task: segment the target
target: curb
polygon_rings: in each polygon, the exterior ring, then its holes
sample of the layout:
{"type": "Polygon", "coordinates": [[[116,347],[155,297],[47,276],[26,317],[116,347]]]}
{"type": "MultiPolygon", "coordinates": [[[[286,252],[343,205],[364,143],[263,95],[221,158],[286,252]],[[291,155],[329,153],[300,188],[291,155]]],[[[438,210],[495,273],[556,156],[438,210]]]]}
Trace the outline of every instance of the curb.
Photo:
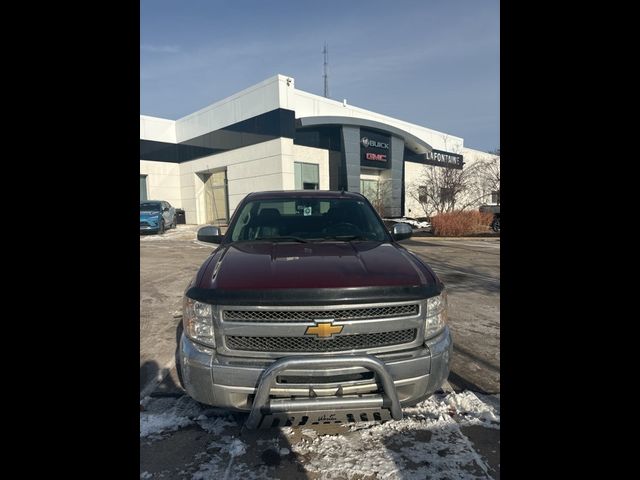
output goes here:
{"type": "Polygon", "coordinates": [[[439,237],[435,236],[431,237],[413,236],[408,239],[411,240],[427,240],[425,241],[432,240],[450,240],[467,241],[471,240],[482,241],[487,241],[500,240],[500,236],[492,237],[439,237]]]}

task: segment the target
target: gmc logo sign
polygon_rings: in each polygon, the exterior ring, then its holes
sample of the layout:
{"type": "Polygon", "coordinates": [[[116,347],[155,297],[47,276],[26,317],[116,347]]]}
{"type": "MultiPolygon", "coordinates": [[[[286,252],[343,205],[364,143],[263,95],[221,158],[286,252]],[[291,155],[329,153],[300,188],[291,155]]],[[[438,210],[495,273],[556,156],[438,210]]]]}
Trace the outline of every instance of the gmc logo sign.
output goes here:
{"type": "Polygon", "coordinates": [[[366,159],[369,160],[381,161],[385,161],[387,160],[387,156],[383,154],[369,153],[368,151],[366,154],[366,159]]]}

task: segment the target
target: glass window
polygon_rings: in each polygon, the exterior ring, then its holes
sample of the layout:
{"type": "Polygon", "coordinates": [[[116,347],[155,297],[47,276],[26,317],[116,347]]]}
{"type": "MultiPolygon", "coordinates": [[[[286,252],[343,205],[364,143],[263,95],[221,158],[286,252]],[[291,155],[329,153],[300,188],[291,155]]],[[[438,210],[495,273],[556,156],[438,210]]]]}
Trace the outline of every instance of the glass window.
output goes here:
{"type": "Polygon", "coordinates": [[[491,194],[491,199],[492,197],[491,203],[499,205],[500,203],[500,192],[498,191],[493,191],[491,194]]]}
{"type": "Polygon", "coordinates": [[[378,194],[378,180],[371,180],[361,179],[360,184],[361,192],[369,201],[373,203],[377,200],[378,194]]]}
{"type": "Polygon", "coordinates": [[[219,226],[228,225],[228,196],[226,170],[212,172],[203,172],[198,174],[204,185],[203,194],[204,203],[205,223],[219,226]]]}
{"type": "Polygon", "coordinates": [[[295,190],[319,190],[319,167],[317,164],[313,164],[300,162],[294,162],[295,186],[295,190]]]}
{"type": "Polygon", "coordinates": [[[148,199],[147,194],[147,175],[140,175],[140,201],[144,201],[148,199]]]}
{"type": "Polygon", "coordinates": [[[453,202],[454,198],[454,192],[453,188],[451,188],[441,187],[440,192],[441,202],[444,203],[449,203],[453,202]]]}

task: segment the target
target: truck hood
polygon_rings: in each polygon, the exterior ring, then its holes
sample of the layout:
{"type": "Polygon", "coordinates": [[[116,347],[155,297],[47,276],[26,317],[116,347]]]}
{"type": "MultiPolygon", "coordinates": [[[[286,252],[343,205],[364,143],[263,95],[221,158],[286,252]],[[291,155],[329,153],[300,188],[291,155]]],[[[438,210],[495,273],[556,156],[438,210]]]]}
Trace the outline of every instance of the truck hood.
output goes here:
{"type": "Polygon", "coordinates": [[[279,243],[257,242],[253,243],[238,243],[221,247],[201,270],[195,286],[201,289],[234,290],[313,289],[335,289],[359,287],[429,286],[440,282],[424,264],[403,248],[393,243],[363,242],[279,243]]]}

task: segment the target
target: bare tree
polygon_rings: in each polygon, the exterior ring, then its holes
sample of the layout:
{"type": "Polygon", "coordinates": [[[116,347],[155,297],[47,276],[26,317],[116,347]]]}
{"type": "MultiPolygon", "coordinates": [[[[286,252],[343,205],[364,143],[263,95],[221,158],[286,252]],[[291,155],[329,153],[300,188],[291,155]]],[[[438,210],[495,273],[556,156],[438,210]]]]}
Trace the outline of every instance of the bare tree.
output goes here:
{"type": "Polygon", "coordinates": [[[387,216],[387,209],[391,195],[391,181],[381,179],[375,183],[375,191],[371,192],[367,192],[367,197],[372,205],[378,213],[383,218],[387,216]]]}
{"type": "Polygon", "coordinates": [[[477,193],[477,182],[475,165],[462,169],[456,169],[425,165],[422,175],[409,190],[409,195],[420,204],[427,217],[443,213],[470,208],[473,204],[478,202],[477,197],[482,196],[477,193]]]}
{"type": "Polygon", "coordinates": [[[492,158],[478,162],[478,170],[479,180],[481,184],[481,187],[485,196],[494,192],[498,192],[498,199],[497,203],[499,204],[500,180],[500,149],[490,152],[493,156],[492,158]]]}
{"type": "Polygon", "coordinates": [[[456,210],[464,210],[476,208],[486,201],[487,195],[500,190],[500,158],[498,149],[490,159],[480,160],[467,165],[462,170],[428,165],[424,167],[423,173],[408,191],[409,195],[420,204],[427,217],[456,210]]]}

